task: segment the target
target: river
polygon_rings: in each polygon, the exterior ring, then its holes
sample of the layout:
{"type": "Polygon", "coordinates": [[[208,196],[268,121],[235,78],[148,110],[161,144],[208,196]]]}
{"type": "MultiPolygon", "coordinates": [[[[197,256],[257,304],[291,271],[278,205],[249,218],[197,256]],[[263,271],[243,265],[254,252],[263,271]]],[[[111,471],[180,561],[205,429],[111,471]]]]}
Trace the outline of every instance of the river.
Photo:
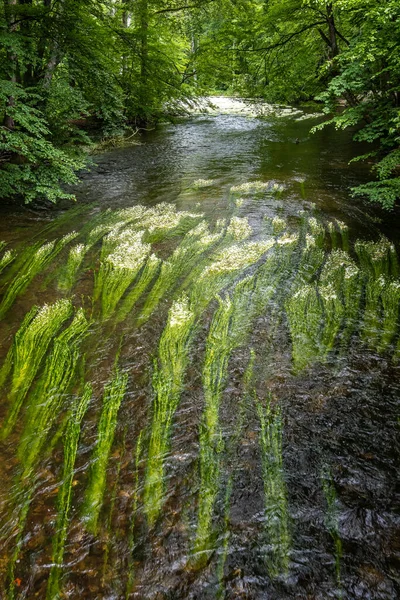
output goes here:
{"type": "Polygon", "coordinates": [[[99,156],[75,190],[77,203],[52,209],[1,208],[0,245],[0,380],[3,401],[0,408],[1,532],[0,597],[22,599],[185,599],[324,600],[329,598],[387,600],[400,597],[398,492],[400,356],[399,321],[398,213],[385,213],[350,197],[349,188],[368,179],[368,166],[348,162],[359,151],[348,133],[327,129],[309,134],[322,117],[289,109],[273,111],[259,119],[246,105],[228,106],[218,98],[210,114],[197,114],[141,134],[139,145],[111,150],[99,156]]]}

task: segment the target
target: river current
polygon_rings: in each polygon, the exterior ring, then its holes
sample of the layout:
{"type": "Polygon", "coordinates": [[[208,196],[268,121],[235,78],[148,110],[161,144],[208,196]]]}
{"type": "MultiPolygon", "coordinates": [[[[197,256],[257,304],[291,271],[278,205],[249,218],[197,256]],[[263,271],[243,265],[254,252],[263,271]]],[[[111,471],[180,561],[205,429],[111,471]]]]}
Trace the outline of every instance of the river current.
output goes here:
{"type": "Polygon", "coordinates": [[[348,133],[325,129],[312,135],[309,129],[322,118],[289,109],[258,118],[249,111],[225,111],[220,108],[209,114],[198,114],[141,134],[139,145],[111,150],[98,157],[75,190],[77,203],[52,210],[3,207],[0,214],[0,381],[1,525],[0,598],[30,599],[257,600],[395,599],[400,597],[399,434],[400,349],[399,316],[398,213],[386,213],[352,198],[348,189],[368,179],[368,166],[348,162],[359,151],[348,133]]]}

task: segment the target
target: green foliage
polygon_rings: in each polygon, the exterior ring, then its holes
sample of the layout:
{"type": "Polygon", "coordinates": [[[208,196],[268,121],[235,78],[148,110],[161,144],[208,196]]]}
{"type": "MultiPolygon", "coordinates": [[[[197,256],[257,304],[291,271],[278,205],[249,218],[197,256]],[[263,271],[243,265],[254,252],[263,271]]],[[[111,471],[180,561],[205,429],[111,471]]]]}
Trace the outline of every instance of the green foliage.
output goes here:
{"type": "Polygon", "coordinates": [[[340,3],[349,10],[349,23],[352,35],[348,44],[336,59],[336,74],[319,98],[324,101],[326,112],[333,113],[333,117],[321,126],[331,124],[340,129],[357,126],[357,132],[354,136],[355,140],[369,143],[373,145],[371,152],[354,160],[375,156],[377,161],[373,167],[377,180],[353,188],[353,194],[363,196],[369,200],[380,204],[387,209],[392,208],[400,195],[400,179],[398,173],[400,163],[399,136],[400,112],[398,98],[400,91],[400,56],[398,42],[400,31],[400,8],[397,0],[389,0],[384,3],[373,0],[369,0],[365,5],[349,0],[340,3]],[[344,98],[347,102],[344,110],[337,111],[337,103],[344,98]]]}
{"type": "Polygon", "coordinates": [[[1,194],[2,198],[22,197],[27,203],[37,199],[45,198],[53,202],[60,198],[74,198],[60,188],[60,183],[74,183],[78,180],[74,172],[84,166],[82,158],[69,154],[64,150],[58,148],[48,139],[50,132],[48,125],[42,113],[29,103],[38,101],[37,97],[32,98],[19,84],[0,80],[0,116],[3,112],[11,96],[14,105],[7,107],[7,114],[14,122],[13,128],[0,127],[0,158],[2,158],[0,172],[0,182],[1,194]]]}

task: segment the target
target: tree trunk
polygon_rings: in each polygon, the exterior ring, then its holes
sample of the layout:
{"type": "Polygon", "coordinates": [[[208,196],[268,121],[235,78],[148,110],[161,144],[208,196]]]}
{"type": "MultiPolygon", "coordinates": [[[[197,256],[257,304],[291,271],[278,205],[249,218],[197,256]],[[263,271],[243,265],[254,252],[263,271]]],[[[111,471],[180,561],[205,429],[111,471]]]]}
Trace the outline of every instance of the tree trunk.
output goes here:
{"type": "Polygon", "coordinates": [[[327,16],[327,20],[329,32],[330,59],[334,58],[338,55],[339,51],[337,41],[337,37],[334,18],[333,9],[332,3],[328,3],[326,6],[327,16]]]}

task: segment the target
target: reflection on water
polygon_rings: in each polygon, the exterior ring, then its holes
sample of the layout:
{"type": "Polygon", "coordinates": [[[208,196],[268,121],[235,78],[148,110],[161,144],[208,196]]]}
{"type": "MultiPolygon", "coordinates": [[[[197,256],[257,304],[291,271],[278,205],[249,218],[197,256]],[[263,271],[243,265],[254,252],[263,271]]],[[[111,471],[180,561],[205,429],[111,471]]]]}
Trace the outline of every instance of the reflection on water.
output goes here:
{"type": "Polygon", "coordinates": [[[366,177],[363,167],[346,168],[354,147],[345,135],[326,131],[309,138],[309,122],[295,114],[261,120],[238,115],[201,116],[145,134],[142,146],[105,153],[78,191],[79,205],[61,213],[8,210],[0,225],[0,298],[1,472],[1,526],[0,585],[2,598],[129,598],[392,599],[400,595],[396,483],[400,344],[399,319],[400,288],[395,234],[396,215],[388,219],[349,200],[347,188],[366,177]]]}

